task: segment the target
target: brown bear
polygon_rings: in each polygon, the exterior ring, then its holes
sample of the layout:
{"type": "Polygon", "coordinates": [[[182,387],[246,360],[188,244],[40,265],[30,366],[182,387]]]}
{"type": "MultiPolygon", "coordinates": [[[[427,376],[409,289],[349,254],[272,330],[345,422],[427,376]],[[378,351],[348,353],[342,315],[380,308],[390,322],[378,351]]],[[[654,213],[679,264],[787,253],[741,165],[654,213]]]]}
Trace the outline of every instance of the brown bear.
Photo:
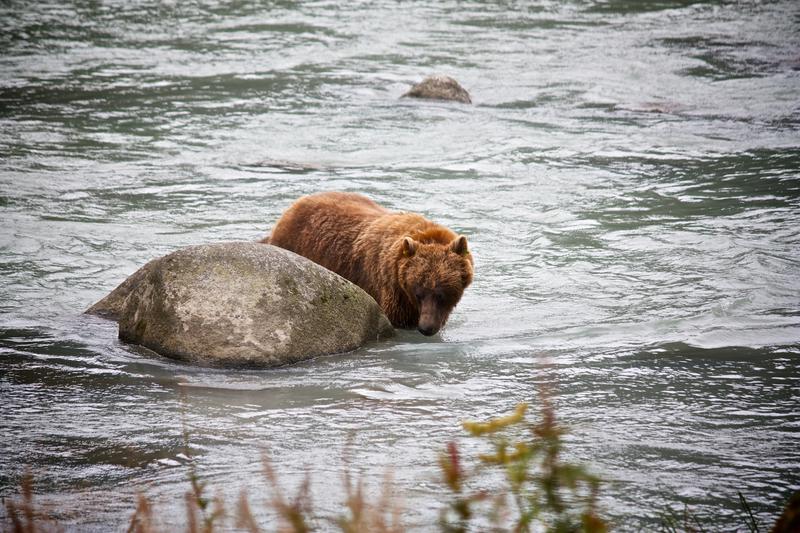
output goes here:
{"type": "Polygon", "coordinates": [[[467,246],[466,238],[415,213],[391,212],[358,193],[326,192],[303,197],[289,207],[276,224],[271,235],[261,241],[293,251],[335,272],[358,285],[374,298],[395,327],[407,329],[417,328],[423,335],[433,335],[441,329],[473,278],[473,260],[467,246]]]}

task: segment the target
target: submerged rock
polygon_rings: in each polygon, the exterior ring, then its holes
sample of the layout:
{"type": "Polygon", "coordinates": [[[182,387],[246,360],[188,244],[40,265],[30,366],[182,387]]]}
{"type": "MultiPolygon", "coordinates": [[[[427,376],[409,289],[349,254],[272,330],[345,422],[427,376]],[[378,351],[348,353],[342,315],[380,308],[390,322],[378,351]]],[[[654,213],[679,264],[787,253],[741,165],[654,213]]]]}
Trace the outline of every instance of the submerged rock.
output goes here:
{"type": "Polygon", "coordinates": [[[369,341],[392,336],[393,329],[375,301],[360,288],[334,273],[294,253],[270,245],[243,242],[195,246],[180,250],[148,263],[103,299],[88,309],[88,313],[119,320],[119,339],[147,347],[165,356],[206,365],[269,367],[296,362],[322,355],[350,351],[369,341]]]}
{"type": "Polygon", "coordinates": [[[448,76],[438,75],[427,77],[421,82],[413,86],[409,91],[402,95],[402,97],[409,97],[450,101],[454,101],[468,104],[472,103],[469,93],[454,79],[448,76]]]}

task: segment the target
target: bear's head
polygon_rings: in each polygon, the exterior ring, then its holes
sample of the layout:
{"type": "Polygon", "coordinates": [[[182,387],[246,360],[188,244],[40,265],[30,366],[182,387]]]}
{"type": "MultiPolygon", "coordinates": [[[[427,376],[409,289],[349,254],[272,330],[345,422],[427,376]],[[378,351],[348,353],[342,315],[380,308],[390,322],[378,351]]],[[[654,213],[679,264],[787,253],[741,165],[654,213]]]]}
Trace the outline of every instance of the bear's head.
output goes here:
{"type": "Polygon", "coordinates": [[[464,236],[458,236],[450,242],[421,242],[409,237],[404,237],[401,244],[402,261],[398,270],[402,288],[408,298],[416,307],[419,313],[417,328],[423,334],[429,336],[438,332],[444,325],[453,309],[459,301],[466,287],[470,285],[473,277],[473,261],[464,236]]]}

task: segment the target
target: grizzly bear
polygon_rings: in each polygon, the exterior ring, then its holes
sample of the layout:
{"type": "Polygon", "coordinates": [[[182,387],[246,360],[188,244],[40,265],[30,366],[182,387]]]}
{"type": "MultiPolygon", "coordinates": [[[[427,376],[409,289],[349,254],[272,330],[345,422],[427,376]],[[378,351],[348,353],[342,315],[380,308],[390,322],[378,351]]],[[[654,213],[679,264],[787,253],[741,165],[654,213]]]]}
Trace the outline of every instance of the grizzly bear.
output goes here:
{"type": "Polygon", "coordinates": [[[416,328],[424,335],[433,335],[441,329],[473,278],[473,260],[464,237],[415,213],[391,212],[358,193],[326,192],[303,197],[289,207],[276,224],[271,235],[261,241],[293,251],[335,272],[359,286],[374,298],[395,327],[406,329],[416,328]]]}

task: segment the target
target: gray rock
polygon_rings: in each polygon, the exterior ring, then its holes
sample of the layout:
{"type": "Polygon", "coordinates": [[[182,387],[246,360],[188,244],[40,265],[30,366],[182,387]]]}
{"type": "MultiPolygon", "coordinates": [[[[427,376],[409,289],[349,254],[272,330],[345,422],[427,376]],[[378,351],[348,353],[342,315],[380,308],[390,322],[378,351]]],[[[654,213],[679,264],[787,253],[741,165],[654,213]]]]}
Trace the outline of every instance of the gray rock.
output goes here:
{"type": "Polygon", "coordinates": [[[461,102],[462,103],[471,104],[472,102],[469,94],[457,81],[450,77],[441,75],[437,75],[427,77],[421,82],[413,86],[409,91],[402,95],[404,97],[409,97],[440,100],[461,102]]]}
{"type": "Polygon", "coordinates": [[[301,361],[321,355],[350,351],[369,341],[390,337],[394,330],[376,302],[360,288],[334,273],[292,252],[266,244],[244,242],[195,246],[183,249],[148,263],[103,299],[88,309],[88,313],[119,320],[119,336],[121,340],[147,347],[162,355],[203,365],[269,367],[301,361]]]}
{"type": "Polygon", "coordinates": [[[123,313],[127,297],[134,289],[140,285],[142,281],[154,268],[155,264],[162,259],[155,259],[146,264],[129,277],[109,294],[86,310],[85,313],[94,315],[116,321],[119,321],[123,313]]]}

